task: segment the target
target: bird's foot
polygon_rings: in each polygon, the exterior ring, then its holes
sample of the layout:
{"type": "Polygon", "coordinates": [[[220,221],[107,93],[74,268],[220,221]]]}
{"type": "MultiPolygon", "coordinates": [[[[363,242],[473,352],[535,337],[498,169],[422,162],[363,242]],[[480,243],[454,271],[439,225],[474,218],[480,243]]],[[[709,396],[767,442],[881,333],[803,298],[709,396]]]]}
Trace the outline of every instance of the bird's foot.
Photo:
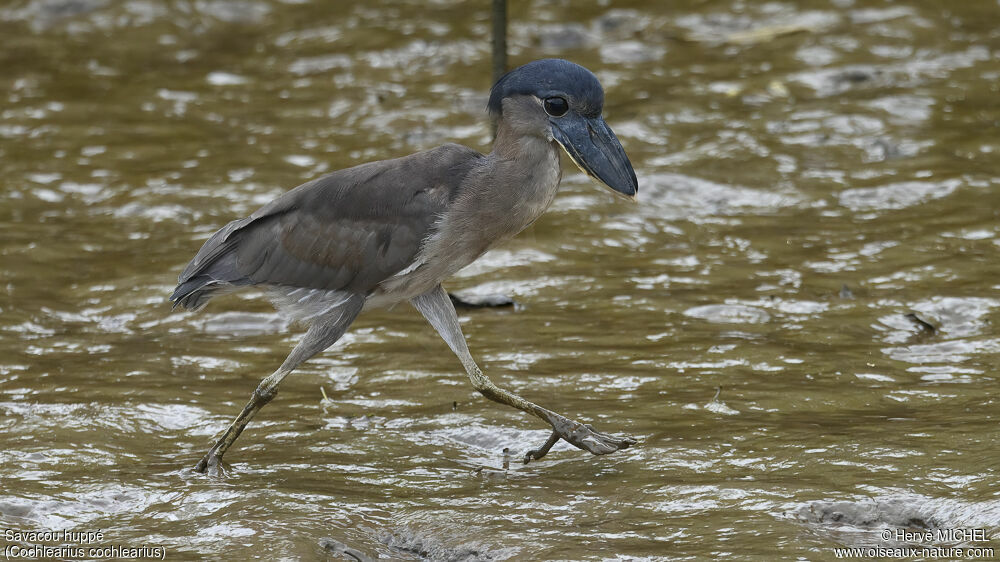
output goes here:
{"type": "Polygon", "coordinates": [[[224,463],[222,456],[217,454],[217,450],[214,446],[194,467],[194,471],[199,473],[206,474],[213,476],[226,476],[230,468],[227,463],[224,463]]]}
{"type": "Polygon", "coordinates": [[[524,456],[525,465],[532,460],[541,459],[560,438],[577,447],[597,455],[603,455],[627,448],[637,443],[636,439],[629,436],[618,436],[597,431],[590,424],[583,424],[546,410],[546,418],[553,428],[553,433],[548,440],[542,447],[530,451],[524,456]]]}

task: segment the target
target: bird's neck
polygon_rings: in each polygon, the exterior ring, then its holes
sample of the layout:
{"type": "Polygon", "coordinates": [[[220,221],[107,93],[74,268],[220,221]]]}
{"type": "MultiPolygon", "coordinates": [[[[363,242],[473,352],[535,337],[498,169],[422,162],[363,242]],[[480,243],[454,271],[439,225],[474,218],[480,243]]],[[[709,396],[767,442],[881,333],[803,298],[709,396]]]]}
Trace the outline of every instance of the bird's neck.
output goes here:
{"type": "Polygon", "coordinates": [[[489,225],[497,231],[491,234],[500,240],[512,236],[536,220],[553,201],[561,179],[561,165],[558,145],[551,140],[538,135],[519,131],[501,120],[492,152],[483,162],[482,177],[489,178],[478,187],[476,196],[478,212],[496,215],[490,220],[480,221],[480,225],[489,225]]]}
{"type": "Polygon", "coordinates": [[[536,159],[540,154],[539,146],[546,146],[550,141],[534,134],[526,134],[505,121],[501,119],[497,127],[496,137],[490,156],[498,160],[517,160],[536,159]]]}
{"type": "Polygon", "coordinates": [[[550,138],[545,138],[537,134],[521,131],[501,119],[497,129],[497,135],[491,152],[486,161],[491,169],[490,175],[498,182],[524,197],[531,198],[538,192],[548,192],[541,196],[550,202],[561,179],[561,165],[558,145],[550,138]]]}
{"type": "MultiPolygon", "coordinates": [[[[496,138],[491,152],[487,160],[493,170],[492,175],[497,178],[504,179],[515,184],[510,186],[525,190],[524,182],[539,184],[530,187],[547,191],[556,189],[561,178],[561,164],[558,144],[550,138],[545,138],[535,134],[522,132],[502,120],[498,125],[496,138]]],[[[528,188],[527,192],[534,191],[528,188]]]]}

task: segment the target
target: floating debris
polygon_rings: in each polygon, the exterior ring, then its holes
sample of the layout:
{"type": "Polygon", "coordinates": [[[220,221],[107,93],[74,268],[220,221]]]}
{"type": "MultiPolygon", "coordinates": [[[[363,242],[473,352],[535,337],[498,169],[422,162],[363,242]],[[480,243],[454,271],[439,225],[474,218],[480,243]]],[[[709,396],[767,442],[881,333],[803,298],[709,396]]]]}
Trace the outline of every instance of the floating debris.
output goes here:
{"type": "Polygon", "coordinates": [[[449,292],[449,296],[455,308],[480,308],[503,307],[513,306],[515,303],[511,297],[501,294],[493,294],[477,296],[458,296],[449,292]]]}
{"type": "Polygon", "coordinates": [[[854,293],[845,282],[842,286],[839,292],[839,297],[842,299],[854,299],[854,293]]]}
{"type": "Polygon", "coordinates": [[[769,42],[781,37],[794,34],[815,31],[811,25],[800,23],[791,23],[791,24],[767,26],[743,31],[739,31],[728,34],[725,38],[727,42],[735,44],[750,45],[769,42]]]}
{"type": "Polygon", "coordinates": [[[934,325],[919,317],[915,312],[911,311],[904,316],[915,324],[925,333],[929,335],[933,335],[937,333],[937,329],[934,325]]]}
{"type": "Polygon", "coordinates": [[[330,553],[335,555],[339,555],[343,558],[360,562],[370,562],[374,559],[366,555],[360,551],[332,538],[324,538],[319,541],[320,546],[330,553]]]}
{"type": "Polygon", "coordinates": [[[719,400],[719,397],[721,393],[721,387],[716,387],[716,393],[713,398],[704,408],[709,411],[720,414],[729,415],[735,415],[739,414],[739,411],[731,408],[719,400]]]}
{"type": "Polygon", "coordinates": [[[921,510],[919,505],[898,498],[884,501],[856,502],[843,501],[839,502],[819,501],[802,506],[794,515],[804,522],[819,524],[834,524],[840,526],[849,526],[867,530],[883,528],[887,526],[923,530],[943,527],[942,523],[932,515],[921,510]]]}
{"type": "Polygon", "coordinates": [[[378,538],[390,548],[403,554],[414,555],[426,560],[444,560],[458,562],[466,562],[500,560],[509,558],[513,553],[512,549],[492,550],[472,540],[456,545],[447,544],[446,537],[427,536],[423,533],[404,528],[392,533],[384,533],[378,538]]]}
{"type": "Polygon", "coordinates": [[[325,388],[321,386],[320,388],[322,396],[320,403],[324,410],[325,411],[330,407],[334,406],[334,401],[328,397],[325,391],[325,388]]]}

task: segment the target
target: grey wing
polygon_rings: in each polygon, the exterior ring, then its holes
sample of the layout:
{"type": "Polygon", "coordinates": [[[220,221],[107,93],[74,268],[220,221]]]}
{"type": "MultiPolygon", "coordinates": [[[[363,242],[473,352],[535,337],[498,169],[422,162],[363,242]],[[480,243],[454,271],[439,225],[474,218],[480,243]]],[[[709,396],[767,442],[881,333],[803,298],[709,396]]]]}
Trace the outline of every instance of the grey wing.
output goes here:
{"type": "Polygon", "coordinates": [[[368,293],[384,280],[407,267],[414,261],[424,239],[431,234],[437,219],[459,192],[464,177],[482,156],[473,150],[457,145],[447,145],[398,159],[375,162],[335,172],[289,191],[248,217],[231,222],[211,236],[180,276],[178,286],[171,297],[175,304],[194,309],[200,308],[215,294],[243,286],[262,284],[368,293]]]}

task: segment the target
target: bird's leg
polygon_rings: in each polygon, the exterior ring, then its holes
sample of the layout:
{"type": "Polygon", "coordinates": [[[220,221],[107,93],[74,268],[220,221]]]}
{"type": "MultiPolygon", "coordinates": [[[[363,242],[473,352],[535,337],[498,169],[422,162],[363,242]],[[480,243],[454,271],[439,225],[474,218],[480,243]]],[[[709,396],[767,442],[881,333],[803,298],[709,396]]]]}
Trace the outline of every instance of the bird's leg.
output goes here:
{"type": "Polygon", "coordinates": [[[240,435],[257,412],[273,399],[282,380],[300,364],[335,343],[344,333],[363,308],[365,299],[364,295],[351,295],[338,307],[314,320],[304,337],[292,351],[276,372],[263,379],[251,396],[250,400],[230,426],[193,469],[197,472],[203,473],[210,469],[214,471],[221,470],[222,457],[240,435]]]}
{"type": "Polygon", "coordinates": [[[560,438],[579,448],[598,455],[610,453],[634,445],[637,441],[630,437],[621,437],[595,431],[592,427],[572,420],[535,404],[505,389],[498,387],[484,375],[470,354],[459,324],[455,310],[446,291],[439,285],[430,291],[412,299],[412,303],[438,332],[462,362],[474,387],[486,397],[494,401],[509,405],[541,418],[552,426],[553,434],[541,448],[531,451],[525,458],[525,462],[543,456],[560,438]]]}
{"type": "Polygon", "coordinates": [[[277,393],[277,388],[280,383],[291,371],[284,371],[281,369],[263,379],[251,396],[250,400],[237,417],[230,425],[222,436],[194,468],[195,472],[205,473],[209,468],[214,471],[221,470],[221,461],[223,456],[228,449],[239,436],[256,413],[272,400],[277,393]]]}

